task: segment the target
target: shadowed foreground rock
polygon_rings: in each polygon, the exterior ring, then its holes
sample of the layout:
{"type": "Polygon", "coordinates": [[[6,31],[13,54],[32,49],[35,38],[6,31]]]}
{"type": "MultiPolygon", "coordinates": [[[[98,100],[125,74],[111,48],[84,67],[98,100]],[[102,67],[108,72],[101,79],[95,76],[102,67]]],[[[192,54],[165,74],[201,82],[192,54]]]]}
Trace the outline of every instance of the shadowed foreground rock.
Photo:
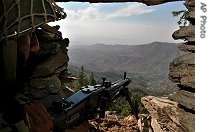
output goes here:
{"type": "Polygon", "coordinates": [[[41,103],[45,105],[47,109],[51,107],[52,107],[52,102],[59,102],[65,97],[69,96],[73,94],[73,91],[64,85],[64,83],[68,82],[72,82],[72,79],[67,76],[66,75],[69,58],[67,52],[67,48],[69,44],[69,40],[67,38],[63,39],[60,31],[58,31],[60,26],[56,26],[52,27],[48,25],[43,25],[41,29],[37,29],[36,32],[38,39],[39,39],[40,49],[39,51],[31,55],[27,64],[27,68],[28,78],[27,82],[25,84],[24,94],[29,97],[29,98],[35,102],[37,102],[41,103]],[[65,82],[62,81],[65,80],[65,82]],[[64,76],[65,73],[65,78],[64,76]]]}

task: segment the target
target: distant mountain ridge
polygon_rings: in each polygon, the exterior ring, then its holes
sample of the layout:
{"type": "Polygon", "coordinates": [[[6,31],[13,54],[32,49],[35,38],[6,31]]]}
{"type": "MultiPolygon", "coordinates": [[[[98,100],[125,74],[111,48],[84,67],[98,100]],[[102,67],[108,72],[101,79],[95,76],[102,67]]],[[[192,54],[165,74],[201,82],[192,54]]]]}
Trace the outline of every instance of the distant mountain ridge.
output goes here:
{"type": "Polygon", "coordinates": [[[80,67],[80,66],[84,66],[88,70],[98,72],[114,72],[118,73],[123,72],[127,72],[132,74],[136,76],[141,76],[147,79],[152,81],[167,78],[169,69],[169,64],[173,59],[182,54],[182,52],[177,48],[178,44],[173,43],[161,42],[153,42],[153,43],[142,45],[117,45],[119,44],[113,45],[100,44],[86,45],[75,45],[70,47],[68,52],[70,59],[69,64],[80,67]]]}

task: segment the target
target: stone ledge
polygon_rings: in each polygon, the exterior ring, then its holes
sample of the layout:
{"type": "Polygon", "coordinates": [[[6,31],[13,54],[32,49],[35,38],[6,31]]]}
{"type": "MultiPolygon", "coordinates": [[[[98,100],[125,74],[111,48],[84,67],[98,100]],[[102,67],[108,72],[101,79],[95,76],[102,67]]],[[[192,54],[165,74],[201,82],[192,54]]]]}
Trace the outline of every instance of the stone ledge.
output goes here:
{"type": "Polygon", "coordinates": [[[151,125],[154,131],[155,132],[193,132],[195,129],[195,115],[191,113],[185,111],[177,106],[179,104],[176,102],[172,101],[167,98],[160,98],[152,96],[146,96],[141,99],[141,103],[142,102],[144,106],[148,111],[151,116],[151,125]]]}
{"type": "Polygon", "coordinates": [[[175,40],[180,39],[182,39],[187,40],[193,42],[191,41],[195,41],[195,26],[193,25],[189,25],[191,26],[180,26],[180,29],[179,29],[172,34],[172,36],[175,40]]]}
{"type": "Polygon", "coordinates": [[[172,94],[168,96],[170,100],[177,102],[183,106],[189,109],[195,110],[195,93],[190,92],[183,90],[178,90],[177,92],[172,94]]]}
{"type": "Polygon", "coordinates": [[[177,83],[182,85],[192,87],[190,88],[195,88],[195,53],[191,53],[178,57],[172,61],[169,65],[169,78],[172,82],[177,83]]]}

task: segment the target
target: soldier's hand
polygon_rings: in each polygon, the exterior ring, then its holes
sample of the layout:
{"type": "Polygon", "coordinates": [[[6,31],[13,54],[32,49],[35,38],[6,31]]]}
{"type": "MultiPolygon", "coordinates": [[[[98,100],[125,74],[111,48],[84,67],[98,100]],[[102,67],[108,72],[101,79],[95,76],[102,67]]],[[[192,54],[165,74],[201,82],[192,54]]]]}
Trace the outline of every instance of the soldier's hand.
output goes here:
{"type": "Polygon", "coordinates": [[[49,132],[53,130],[53,124],[52,119],[49,114],[46,110],[44,106],[41,104],[31,103],[33,104],[26,104],[24,107],[26,113],[29,119],[30,128],[32,132],[49,132]]]}

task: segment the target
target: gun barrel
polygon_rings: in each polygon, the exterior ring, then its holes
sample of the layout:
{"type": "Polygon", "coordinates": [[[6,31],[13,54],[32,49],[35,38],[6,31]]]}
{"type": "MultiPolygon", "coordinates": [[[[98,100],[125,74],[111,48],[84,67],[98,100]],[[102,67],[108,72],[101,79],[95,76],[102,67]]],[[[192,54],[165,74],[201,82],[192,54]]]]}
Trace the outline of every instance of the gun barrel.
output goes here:
{"type": "Polygon", "coordinates": [[[121,89],[121,88],[125,87],[131,83],[131,79],[127,77],[127,78],[119,80],[115,82],[114,81],[109,89],[108,87],[108,91],[117,90],[121,89]]]}

